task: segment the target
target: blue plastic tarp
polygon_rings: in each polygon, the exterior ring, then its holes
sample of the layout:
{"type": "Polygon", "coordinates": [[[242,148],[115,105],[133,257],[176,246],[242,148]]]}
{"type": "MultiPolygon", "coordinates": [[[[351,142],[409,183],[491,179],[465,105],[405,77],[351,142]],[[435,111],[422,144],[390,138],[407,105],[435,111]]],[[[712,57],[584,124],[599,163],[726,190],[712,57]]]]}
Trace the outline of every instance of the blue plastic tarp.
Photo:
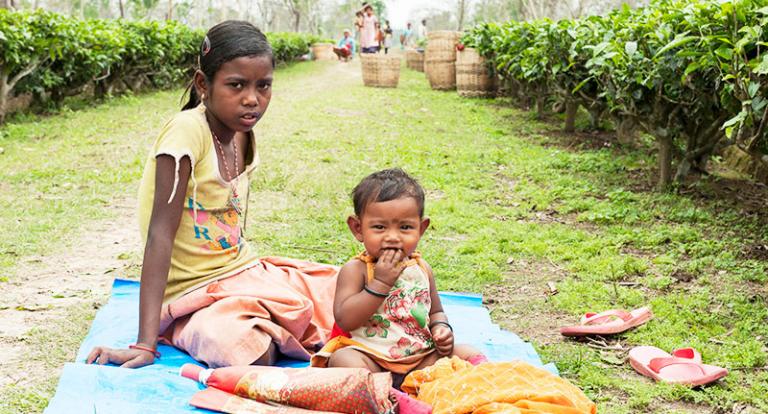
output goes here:
{"type": "MultiPolygon", "coordinates": [[[[75,362],[66,364],[59,381],[57,391],[46,410],[45,414],[84,413],[167,413],[211,412],[192,407],[187,403],[195,393],[205,387],[179,375],[179,368],[186,363],[197,363],[189,355],[172,347],[161,345],[159,349],[163,356],[152,365],[137,369],[126,369],[113,366],[88,365],[84,363],[86,356],[94,346],[126,347],[135,341],[138,323],[139,282],[116,279],[109,302],[98,311],[91,328],[80,348],[75,362]]],[[[498,325],[493,324],[480,296],[471,294],[441,293],[441,299],[452,325],[458,342],[471,344],[482,350],[492,361],[522,360],[537,366],[543,366],[557,375],[556,367],[550,363],[544,366],[534,348],[514,334],[500,329],[498,325]]],[[[284,360],[277,365],[293,367],[308,366],[306,361],[284,360]]]]}

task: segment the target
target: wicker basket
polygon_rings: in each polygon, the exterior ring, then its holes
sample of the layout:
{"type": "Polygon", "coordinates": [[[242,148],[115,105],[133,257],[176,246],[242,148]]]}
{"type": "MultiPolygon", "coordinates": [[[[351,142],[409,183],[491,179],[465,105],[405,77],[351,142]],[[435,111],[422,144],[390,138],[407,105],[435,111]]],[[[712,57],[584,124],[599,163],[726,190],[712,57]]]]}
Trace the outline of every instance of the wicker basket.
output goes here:
{"type": "Polygon", "coordinates": [[[424,66],[426,75],[432,89],[439,90],[452,90],[456,88],[456,69],[454,61],[430,61],[426,61],[424,66]]]}
{"type": "Polygon", "coordinates": [[[315,60],[337,60],[337,57],[333,50],[334,45],[330,43],[316,43],[311,46],[311,50],[315,60]]]}
{"type": "Polygon", "coordinates": [[[460,38],[460,33],[452,31],[436,31],[428,34],[428,41],[425,53],[425,62],[424,66],[425,72],[432,88],[438,90],[451,90],[456,88],[456,69],[455,65],[456,55],[456,45],[460,38]]]}
{"type": "Polygon", "coordinates": [[[399,56],[394,56],[374,54],[361,54],[363,84],[366,86],[377,87],[389,87],[393,88],[397,87],[399,79],[401,62],[399,56]]]}
{"type": "Polygon", "coordinates": [[[496,86],[495,77],[490,72],[484,58],[478,54],[476,50],[472,48],[465,48],[464,50],[457,52],[456,69],[456,86],[459,95],[467,97],[492,97],[496,95],[496,86]]]}
{"type": "Polygon", "coordinates": [[[424,72],[424,53],[416,50],[406,50],[406,62],[409,69],[415,70],[420,72],[424,72]]]}
{"type": "Polygon", "coordinates": [[[428,33],[428,37],[426,51],[426,60],[447,61],[456,61],[456,46],[460,39],[460,33],[453,31],[436,31],[428,33]]]}

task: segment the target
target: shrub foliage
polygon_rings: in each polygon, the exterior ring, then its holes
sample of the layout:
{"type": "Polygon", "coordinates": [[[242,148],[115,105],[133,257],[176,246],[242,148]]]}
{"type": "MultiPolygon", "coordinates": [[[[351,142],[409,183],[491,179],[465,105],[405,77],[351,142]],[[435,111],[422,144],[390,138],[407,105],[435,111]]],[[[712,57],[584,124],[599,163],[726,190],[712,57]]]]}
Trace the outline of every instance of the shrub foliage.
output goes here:
{"type": "MultiPolygon", "coordinates": [[[[19,93],[32,92],[37,100],[47,100],[57,105],[65,97],[79,94],[90,88],[97,97],[149,87],[160,88],[174,86],[190,78],[195,68],[198,49],[204,35],[204,31],[192,29],[178,22],[134,21],[94,19],[84,20],[70,18],[54,13],[38,10],[31,12],[0,9],[0,123],[5,116],[8,99],[19,93]]],[[[268,33],[267,37],[272,45],[277,64],[292,61],[309,52],[309,44],[317,39],[311,35],[292,33],[268,33]]]]}
{"type": "Polygon", "coordinates": [[[466,45],[477,48],[504,80],[510,92],[519,98],[535,97],[539,115],[543,114],[546,99],[553,98],[566,105],[566,129],[573,129],[573,119],[579,106],[588,109],[595,127],[607,116],[616,126],[621,139],[638,129],[654,137],[659,147],[659,187],[665,187],[675,178],[680,181],[694,168],[702,170],[710,155],[724,146],[734,145],[767,164],[768,134],[768,52],[768,0],[655,0],[648,7],[633,9],[625,7],[603,16],[557,21],[544,20],[478,25],[465,34],[463,41],[466,45]],[[676,159],[676,170],[671,169],[676,159]]]}

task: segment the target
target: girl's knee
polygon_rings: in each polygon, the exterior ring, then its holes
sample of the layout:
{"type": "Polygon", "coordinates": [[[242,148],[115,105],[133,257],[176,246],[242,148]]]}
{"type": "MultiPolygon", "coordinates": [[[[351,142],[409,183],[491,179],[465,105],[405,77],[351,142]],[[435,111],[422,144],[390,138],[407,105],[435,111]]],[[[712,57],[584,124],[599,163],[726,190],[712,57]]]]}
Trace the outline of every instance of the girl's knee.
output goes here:
{"type": "Polygon", "coordinates": [[[278,352],[276,344],[270,340],[269,345],[263,355],[253,362],[251,365],[255,365],[272,366],[277,362],[278,356],[278,352]]]}

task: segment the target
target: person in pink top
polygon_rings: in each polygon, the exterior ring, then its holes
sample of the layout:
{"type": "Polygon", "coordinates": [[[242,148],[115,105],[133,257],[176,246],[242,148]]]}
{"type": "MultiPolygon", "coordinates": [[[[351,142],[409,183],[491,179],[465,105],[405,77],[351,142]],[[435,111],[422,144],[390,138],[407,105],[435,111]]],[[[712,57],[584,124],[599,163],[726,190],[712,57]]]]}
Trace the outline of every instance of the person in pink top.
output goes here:
{"type": "Polygon", "coordinates": [[[375,25],[379,22],[374,14],[372,6],[366,4],[363,10],[364,14],[363,20],[363,24],[361,32],[361,53],[377,53],[379,49],[379,44],[376,37],[377,30],[375,25]]]}

